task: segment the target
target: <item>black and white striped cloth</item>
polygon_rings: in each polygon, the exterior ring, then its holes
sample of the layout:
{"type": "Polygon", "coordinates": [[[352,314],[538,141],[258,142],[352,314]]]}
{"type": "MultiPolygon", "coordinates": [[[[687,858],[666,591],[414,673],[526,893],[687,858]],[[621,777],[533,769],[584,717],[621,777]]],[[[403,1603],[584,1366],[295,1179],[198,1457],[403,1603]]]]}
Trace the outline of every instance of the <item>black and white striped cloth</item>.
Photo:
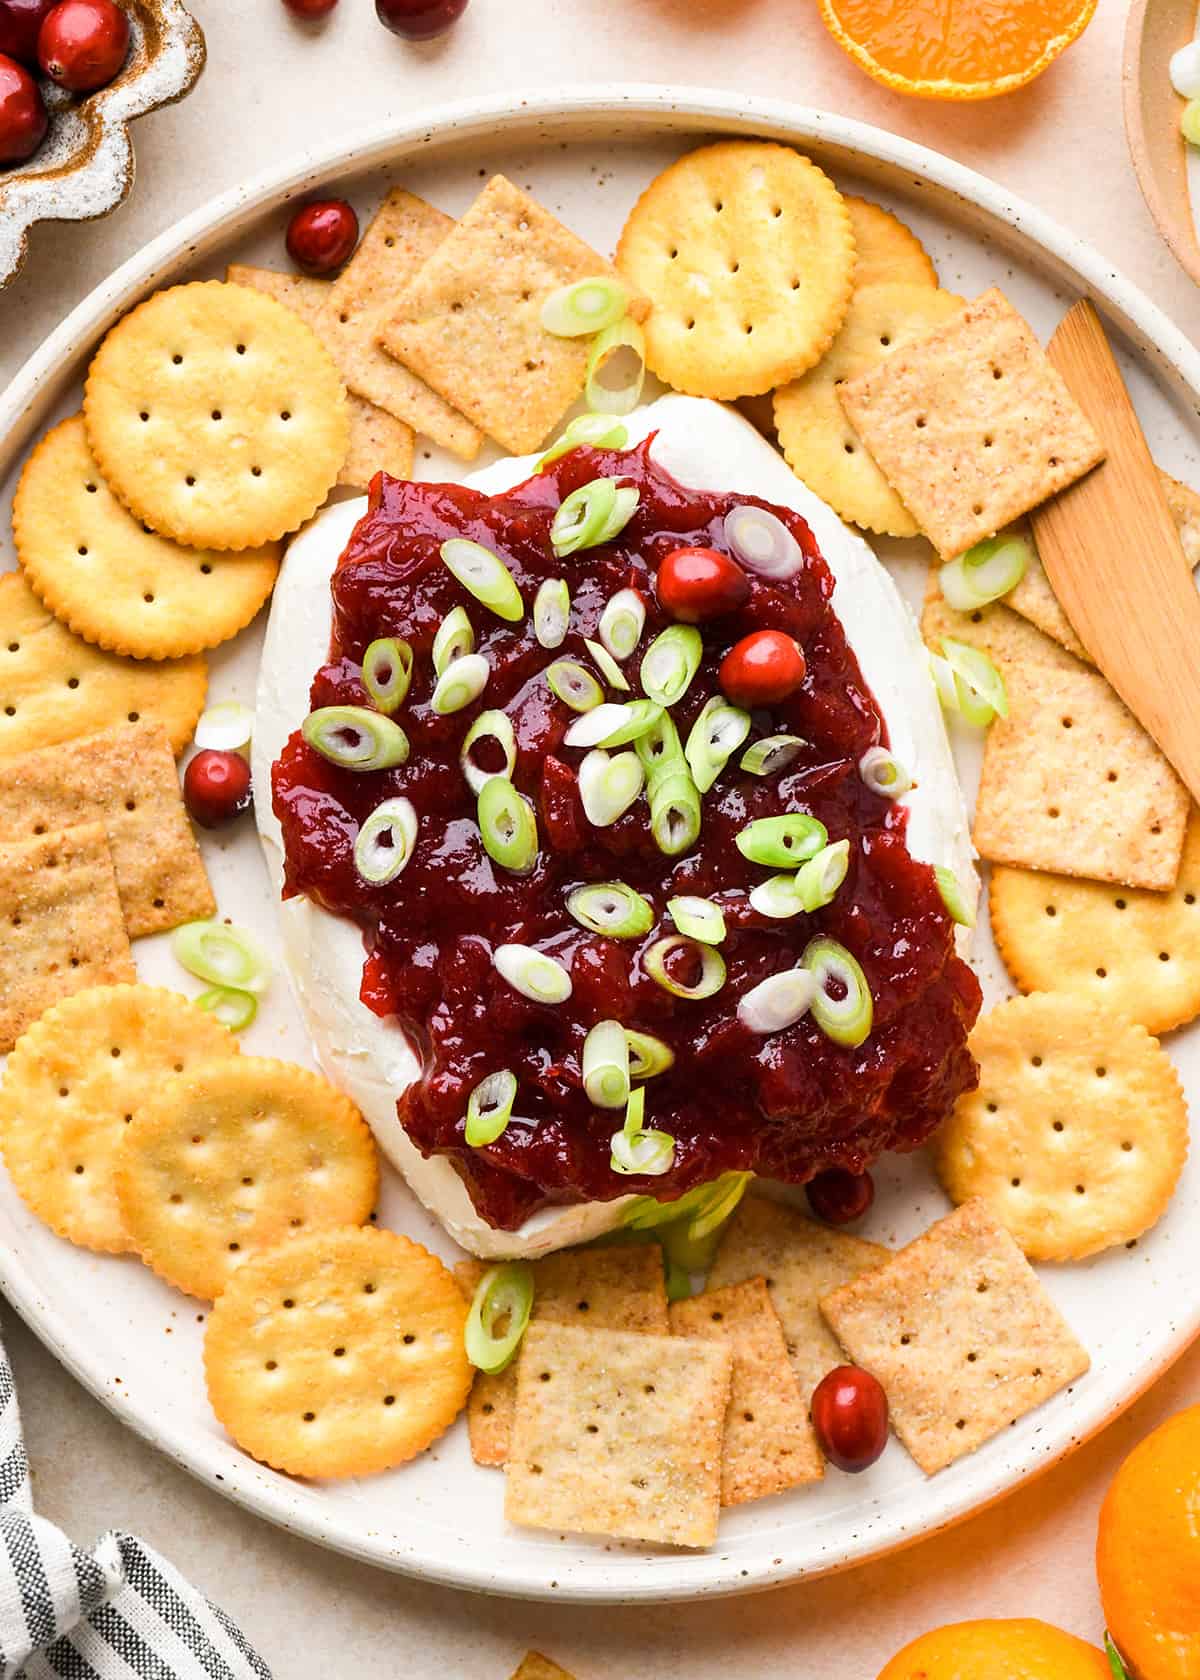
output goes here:
{"type": "Polygon", "coordinates": [[[29,1471],[11,1366],[0,1344],[0,1680],[184,1680],[273,1680],[269,1670],[229,1618],[180,1576],[173,1566],[134,1536],[114,1531],[105,1535],[90,1555],[76,1546],[55,1525],[34,1515],[29,1471]]]}

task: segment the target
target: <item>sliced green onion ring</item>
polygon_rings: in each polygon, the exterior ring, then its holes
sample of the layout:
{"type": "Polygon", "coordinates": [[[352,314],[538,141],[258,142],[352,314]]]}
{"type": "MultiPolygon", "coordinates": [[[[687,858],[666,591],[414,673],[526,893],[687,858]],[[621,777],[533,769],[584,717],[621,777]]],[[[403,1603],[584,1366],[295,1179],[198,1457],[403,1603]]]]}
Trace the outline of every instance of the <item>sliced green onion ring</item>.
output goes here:
{"type": "Polygon", "coordinates": [[[563,738],[567,746],[589,748],[599,746],[607,749],[633,742],[654,728],[662,714],[661,708],[649,699],[639,699],[624,703],[605,703],[588,712],[570,725],[563,738]]]}
{"type": "Polygon", "coordinates": [[[300,732],[307,744],[328,760],[342,768],[359,772],[366,772],[394,767],[407,761],[409,754],[409,740],[403,729],[391,719],[362,707],[347,705],[321,707],[307,715],[300,732]]]}
{"type": "Polygon", "coordinates": [[[541,646],[548,649],[558,648],[565,638],[568,629],[571,603],[569,588],[564,578],[547,579],[540,585],[535,598],[533,613],[535,636],[541,646]]]}
{"type": "Polygon", "coordinates": [[[630,1095],[630,1061],[628,1045],[622,1025],[614,1020],[606,1020],[592,1027],[586,1035],[582,1057],[582,1074],[584,1088],[589,1101],[596,1107],[612,1109],[625,1108],[630,1095]]]}
{"type": "Polygon", "coordinates": [[[953,871],[944,866],[934,866],[935,879],[944,904],[953,921],[962,926],[972,929],[975,925],[976,917],[975,911],[962,889],[961,884],[953,871]]]}
{"type": "Polygon", "coordinates": [[[825,826],[812,815],[796,812],[774,817],[756,819],[741,830],[735,838],[739,851],[751,862],[770,867],[796,867],[816,855],[827,842],[828,836],[825,826]]]}
{"type": "Polygon", "coordinates": [[[746,992],[739,1001],[737,1009],[738,1019],[751,1031],[762,1036],[785,1030],[803,1017],[813,1005],[817,990],[817,979],[807,967],[799,966],[770,976],[746,992]]]}
{"type": "Polygon", "coordinates": [[[630,1073],[632,1079],[649,1079],[667,1071],[674,1065],[675,1057],[672,1048],[657,1036],[626,1027],[625,1032],[630,1058],[630,1073]]]}
{"type": "Polygon", "coordinates": [[[637,738],[635,747],[651,782],[657,776],[686,770],[686,761],[675,724],[668,711],[663,711],[650,728],[637,738]]]}
{"type": "Polygon", "coordinates": [[[566,906],[569,913],[580,925],[597,934],[618,938],[640,938],[654,925],[654,911],[649,901],[630,887],[620,882],[610,882],[576,888],[567,897],[566,906]]]}
{"type": "Polygon", "coordinates": [[[386,884],[400,874],[410,861],[418,832],[418,817],[412,803],[404,796],[384,800],[362,823],[354,843],[354,858],[356,870],[362,879],[373,885],[386,884]]]}
{"type": "Polygon", "coordinates": [[[696,786],[703,793],[709,791],[732,756],[747,738],[752,723],[749,713],[733,705],[720,695],[715,695],[706,703],[689,733],[685,753],[696,786]]]}
{"type": "Polygon", "coordinates": [[[235,1032],[243,1030],[251,1025],[256,1017],[258,1009],[258,1000],[252,993],[237,988],[221,985],[212,987],[194,1000],[197,1007],[212,1014],[230,1030],[235,1032]]]}
{"type": "Polygon", "coordinates": [[[586,413],[578,416],[569,423],[560,437],[541,457],[535,470],[539,473],[574,448],[584,446],[600,449],[622,450],[628,445],[628,430],[623,421],[609,414],[597,413],[586,413]]]}
{"type": "Polygon", "coordinates": [[[534,1301],[534,1275],[529,1262],[515,1261],[490,1268],[480,1279],[465,1323],[464,1340],[468,1361],[478,1369],[491,1374],[502,1372],[514,1359],[529,1321],[534,1301]]]}
{"type": "Polygon", "coordinates": [[[943,637],[941,650],[957,678],[981,701],[987,704],[995,715],[1005,718],[1009,715],[1007,691],[1001,674],[988,656],[979,650],[959,641],[943,637]]]}
{"type": "Polygon", "coordinates": [[[216,920],[190,922],[178,928],[173,935],[172,946],[175,957],[188,972],[211,985],[229,987],[261,996],[268,986],[271,974],[271,963],[256,941],[244,930],[216,920]]]}
{"type": "Polygon", "coordinates": [[[779,518],[766,510],[750,506],[739,506],[729,511],[724,520],[724,536],[737,559],[754,571],[773,580],[789,578],[804,567],[804,556],[799,544],[779,518]]]}
{"type": "Polygon", "coordinates": [[[497,775],[490,777],[478,792],[477,819],[485,849],[493,861],[512,873],[523,875],[533,870],[538,854],[538,836],[536,818],[531,804],[519,792],[509,778],[497,775]]]}
{"type": "Polygon", "coordinates": [[[493,964],[502,977],[521,994],[535,1002],[548,1005],[559,1005],[571,997],[573,988],[570,974],[560,962],[533,947],[517,943],[506,943],[497,947],[493,955],[493,964]]]}
{"type": "Polygon", "coordinates": [[[555,696],[574,711],[581,713],[588,712],[601,704],[603,700],[603,690],[597,679],[582,665],[575,660],[561,659],[552,663],[546,670],[547,683],[555,696]]]}
{"type": "Polygon", "coordinates": [[[703,641],[698,629],[691,625],[674,624],[659,634],[647,649],[640,666],[640,680],[645,694],[661,706],[668,707],[675,705],[688,690],[699,668],[703,652],[703,641]]]}
{"type": "Polygon", "coordinates": [[[1026,538],[1010,535],[985,539],[940,568],[939,579],[942,594],[948,605],[959,612],[973,612],[1008,594],[1021,580],[1034,557],[1032,546],[1026,538]]]}
{"type": "Polygon", "coordinates": [[[702,1000],[714,995],[724,987],[726,976],[726,965],[719,952],[713,947],[681,934],[660,938],[644,953],[643,962],[646,971],[657,984],[673,995],[688,1000],[702,1000]],[[673,978],[666,967],[667,958],[678,950],[689,950],[700,964],[700,975],[694,985],[686,986],[673,978]]]}
{"type": "Polygon", "coordinates": [[[479,543],[463,538],[452,538],[441,544],[440,557],[457,581],[494,614],[508,622],[518,622],[524,617],[524,604],[519,590],[503,559],[479,543]]]}
{"type": "Polygon", "coordinates": [[[407,696],[413,675],[414,658],[411,644],[400,638],[378,638],[368,645],[362,658],[362,682],[372,702],[381,712],[389,714],[399,709],[407,696]]]}
{"type": "Polygon", "coordinates": [[[812,974],[816,984],[811,1006],[813,1017],[824,1034],[834,1042],[847,1047],[858,1047],[869,1037],[873,1022],[873,998],[863,970],[857,960],[844,946],[829,938],[819,938],[810,942],[801,959],[801,966],[812,974]]]}
{"type": "Polygon", "coordinates": [[[238,701],[224,701],[207,708],[198,720],[194,733],[195,744],[200,750],[239,751],[250,743],[253,731],[254,714],[251,708],[238,701]]]}
{"type": "Polygon", "coordinates": [[[648,792],[652,833],[658,849],[666,856],[678,856],[695,844],[701,830],[702,812],[700,794],[685,763],[681,759],[677,769],[651,777],[648,792]]]}
{"type": "Polygon", "coordinates": [[[860,777],[869,790],[888,799],[898,799],[911,790],[914,784],[909,772],[887,748],[878,745],[866,750],[859,762],[860,777]]]}
{"type": "Polygon", "coordinates": [[[540,320],[545,330],[558,337],[579,337],[592,335],[622,320],[628,305],[628,290],[620,281],[609,276],[599,275],[559,287],[548,296],[542,306],[540,320]]]}
{"type": "Polygon", "coordinates": [[[515,733],[510,719],[503,710],[494,709],[482,712],[468,730],[460,750],[460,765],[464,778],[472,792],[478,795],[487,781],[498,775],[511,779],[517,756],[515,733]],[[472,759],[473,748],[484,739],[496,740],[504,755],[504,770],[483,770],[472,759]]]}
{"type": "Polygon", "coordinates": [[[610,1167],[615,1171],[624,1174],[659,1176],[669,1170],[674,1158],[675,1140],[669,1133],[644,1130],[645,1090],[639,1087],[631,1092],[627,1104],[624,1128],[612,1136],[610,1167]]]}
{"type": "Polygon", "coordinates": [[[664,1248],[663,1252],[664,1274],[664,1286],[667,1302],[671,1303],[692,1298],[693,1291],[692,1280],[688,1270],[680,1263],[664,1248]]]}
{"type": "Polygon", "coordinates": [[[956,712],[960,711],[958,681],[948,661],[941,655],[930,652],[928,656],[930,673],[940,704],[945,711],[956,712]]]}
{"type": "Polygon", "coordinates": [[[696,896],[684,895],[668,899],[666,908],[680,933],[707,945],[719,945],[724,941],[727,932],[723,908],[713,900],[696,896]]]}
{"type": "Polygon", "coordinates": [[[475,651],[475,634],[466,610],[461,605],[455,607],[442,621],[435,635],[432,647],[432,660],[435,676],[439,678],[453,661],[475,651]]]}
{"type": "Polygon", "coordinates": [[[749,1172],[734,1172],[724,1173],[705,1188],[706,1196],[688,1222],[687,1235],[694,1242],[699,1242],[712,1235],[726,1223],[738,1206],[753,1175],[749,1172]]]}
{"type": "Polygon", "coordinates": [[[803,911],[811,913],[830,904],[845,879],[849,865],[850,842],[846,838],[826,846],[798,870],[795,879],[795,886],[803,911]]]}
{"type": "Polygon", "coordinates": [[[580,550],[600,543],[617,506],[618,480],[606,477],[593,480],[568,494],[560,504],[551,522],[550,539],[556,555],[561,558],[580,550]]]}
{"type": "Polygon", "coordinates": [[[645,373],[645,339],[641,326],[628,316],[598,333],[592,344],[586,370],[585,401],[592,411],[621,416],[629,414],[640,402],[645,373]]]}
{"type": "Polygon", "coordinates": [[[751,745],[741,757],[741,768],[752,774],[762,777],[772,776],[782,771],[795,759],[808,743],[802,738],[791,734],[781,733],[762,738],[751,745]]]}
{"type": "Polygon", "coordinates": [[[775,875],[755,886],[749,895],[749,903],[756,912],[777,920],[788,919],[802,912],[805,907],[799,895],[796,875],[788,873],[775,875]]]}
{"type": "Polygon", "coordinates": [[[465,1141],[471,1147],[476,1148],[490,1145],[502,1135],[511,1119],[518,1088],[517,1078],[511,1070],[506,1069],[491,1074],[474,1087],[469,1097],[465,1125],[465,1141]]]}
{"type": "Polygon", "coordinates": [[[601,828],[611,826],[638,800],[644,785],[645,773],[636,753],[629,750],[612,755],[601,749],[592,749],[581,762],[578,772],[578,787],[585,814],[592,825],[601,828]]]}
{"type": "Polygon", "coordinates": [[[430,700],[431,710],[438,715],[450,715],[473,703],[482,693],[490,677],[490,666],[483,654],[471,653],[455,659],[439,676],[430,700]]]}
{"type": "Polygon", "coordinates": [[[619,691],[630,692],[630,685],[620,667],[610,653],[600,642],[585,638],[585,646],[609,686],[619,691]]]}
{"type": "Polygon", "coordinates": [[[602,644],[615,659],[626,659],[634,652],[644,630],[646,613],[645,603],[640,593],[631,587],[619,591],[610,598],[603,609],[599,624],[599,637],[602,644]]]}

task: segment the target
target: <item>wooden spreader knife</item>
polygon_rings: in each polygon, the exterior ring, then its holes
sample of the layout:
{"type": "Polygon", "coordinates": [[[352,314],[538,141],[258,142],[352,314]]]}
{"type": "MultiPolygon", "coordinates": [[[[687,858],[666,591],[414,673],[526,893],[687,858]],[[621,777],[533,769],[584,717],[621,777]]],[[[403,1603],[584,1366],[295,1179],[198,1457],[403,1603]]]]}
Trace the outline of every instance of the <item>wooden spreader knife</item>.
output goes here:
{"type": "Polygon", "coordinates": [[[1195,799],[1200,800],[1200,597],[1152,457],[1097,313],[1090,302],[1082,299],[1071,308],[1051,339],[1047,354],[1105,445],[1106,458],[1086,476],[1034,511],[1031,517],[1038,552],[1054,590],[1074,629],[1106,678],[1163,751],[1195,799]]]}

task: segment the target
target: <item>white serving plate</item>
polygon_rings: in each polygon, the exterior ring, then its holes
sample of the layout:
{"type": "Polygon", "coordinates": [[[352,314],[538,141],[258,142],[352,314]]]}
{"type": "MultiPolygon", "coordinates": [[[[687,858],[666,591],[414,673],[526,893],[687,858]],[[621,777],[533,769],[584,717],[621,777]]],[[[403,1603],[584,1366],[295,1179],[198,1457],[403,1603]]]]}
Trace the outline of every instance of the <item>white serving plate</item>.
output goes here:
{"type": "MultiPolygon", "coordinates": [[[[30,1215],[0,1176],[0,1286],[66,1366],[114,1412],[212,1487],[291,1531],[380,1566],[478,1590],[595,1602],[680,1599],[759,1588],[858,1563],[965,1517],[1065,1455],[1135,1399],[1200,1331],[1200,1164],[1191,1163],[1167,1216],[1135,1249],[1043,1272],[1049,1287],[1092,1352],[1093,1368],[1082,1381],[966,1460],[928,1481],[895,1443],[871,1473],[852,1479],[831,1471],[823,1485],[726,1513],[717,1546],[699,1555],[512,1529],[502,1519],[502,1476],[472,1466],[462,1423],[413,1466],[369,1480],[305,1485],[253,1463],[226,1438],[205,1402],[200,1357],[204,1310],[163,1285],[133,1259],[97,1257],[59,1241],[30,1215]]],[[[717,131],[794,141],[846,184],[892,205],[924,238],[946,286],[970,295],[997,281],[1045,337],[1075,293],[1093,295],[1116,333],[1125,373],[1158,460],[1176,475],[1200,484],[1200,355],[1154,306],[1094,253],[1028,205],[947,159],[846,118],[721,92],[621,86],[464,104],[329,145],[212,203],[138,254],[85,301],[29,361],[0,400],[0,513],[4,513],[29,438],[78,404],[80,376],[100,333],[153,286],[219,273],[229,259],[284,265],[282,237],[289,202],[315,186],[338,186],[368,210],[389,181],[400,180],[454,213],[464,208],[487,173],[502,168],[602,250],[610,249],[635,194],[667,160],[717,131]]],[[[222,913],[276,943],[270,888],[251,822],[202,841],[222,913]]],[[[922,1159],[886,1161],[875,1173],[880,1196],[863,1234],[896,1244],[912,1237],[947,1208],[922,1159]]],[[[244,1043],[247,1051],[311,1061],[298,1015],[281,978],[244,1043]]],[[[262,623],[212,658],[212,696],[252,700],[262,623]]],[[[452,1247],[390,1175],[379,1216],[450,1257],[452,1247]]],[[[137,946],[139,972],[156,983],[187,985],[162,938],[137,946]]],[[[1200,1032],[1174,1033],[1169,1046],[1190,1091],[1200,1094],[1200,1032]]],[[[882,547],[915,604],[925,575],[915,544],[882,547]]],[[[991,1002],[1010,990],[985,927],[973,957],[991,1002]]],[[[433,454],[417,458],[420,477],[449,476],[454,466],[433,454]]],[[[964,779],[974,782],[976,747],[958,744],[964,779]]]]}

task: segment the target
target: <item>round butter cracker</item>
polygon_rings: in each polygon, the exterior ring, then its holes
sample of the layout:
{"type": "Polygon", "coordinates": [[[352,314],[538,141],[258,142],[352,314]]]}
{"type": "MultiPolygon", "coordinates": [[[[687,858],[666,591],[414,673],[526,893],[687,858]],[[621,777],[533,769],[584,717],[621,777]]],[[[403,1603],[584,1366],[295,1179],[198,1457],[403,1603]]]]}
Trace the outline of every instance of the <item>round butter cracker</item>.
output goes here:
{"type": "Polygon", "coordinates": [[[723,399],[759,394],[799,375],[821,358],[845,316],[852,287],[854,243],[849,214],[836,185],[808,159],[782,144],[725,140],[689,153],[665,170],[644,191],[627,220],[617,248],[617,266],[654,307],[645,327],[647,366],[667,384],[683,393],[723,399]]]}
{"type": "Polygon", "coordinates": [[[195,548],[248,549],[276,540],[296,529],[317,510],[336,481],[349,447],[349,420],[345,389],[330,355],[306,323],[274,299],[245,287],[210,280],[158,291],[111,328],[90,366],[85,388],[84,411],[88,441],[103,477],[136,519],[175,541],[195,548]]]}
{"type": "Polygon", "coordinates": [[[1187,1158],[1188,1115],[1179,1079],[1170,1060],[1144,1028],[1094,1001],[1061,993],[1036,993],[1008,1000],[979,1021],[969,1045],[980,1065],[980,1087],[962,1098],[932,1145],[938,1176],[956,1204],[981,1197],[1033,1261],[1075,1261],[1138,1237],[1162,1216],[1187,1158]]]}
{"type": "Polygon", "coordinates": [[[233,1278],[209,1315],[204,1351],[208,1396],[217,1416],[242,1449],[278,1469],[298,1476],[335,1477],[364,1475],[396,1467],[425,1449],[449,1427],[466,1403],[473,1373],[463,1348],[467,1303],[448,1268],[421,1246],[391,1231],[369,1227],[317,1233],[252,1258],[233,1278]]]}
{"type": "Polygon", "coordinates": [[[858,291],[877,284],[900,283],[936,287],[939,281],[933,263],[920,241],[900,219],[871,201],[847,194],[843,200],[849,213],[856,246],[854,285],[858,291]]]}

